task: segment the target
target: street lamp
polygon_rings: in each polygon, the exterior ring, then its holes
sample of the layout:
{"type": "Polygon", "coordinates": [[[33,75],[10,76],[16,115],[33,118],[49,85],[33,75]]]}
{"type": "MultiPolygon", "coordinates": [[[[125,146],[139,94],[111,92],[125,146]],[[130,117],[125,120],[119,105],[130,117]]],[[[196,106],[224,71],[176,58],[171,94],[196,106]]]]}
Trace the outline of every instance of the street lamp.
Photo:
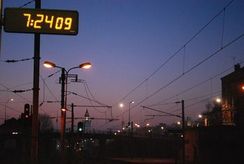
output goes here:
{"type": "Polygon", "coordinates": [[[216,101],[219,105],[222,101],[221,98],[216,98],[215,102],[216,101]]]}
{"type": "Polygon", "coordinates": [[[61,71],[61,144],[62,148],[64,145],[64,141],[65,125],[66,118],[67,102],[67,80],[69,72],[74,69],[78,68],[87,69],[91,68],[92,64],[90,62],[86,62],[82,63],[78,66],[73,67],[67,70],[63,67],[59,66],[54,63],[50,61],[44,61],[44,63],[43,65],[47,68],[56,68],[54,67],[61,69],[62,73],[61,71]],[[66,87],[65,85],[66,83],[66,87]]]}
{"type": "Polygon", "coordinates": [[[11,99],[7,99],[9,100],[5,102],[5,124],[7,119],[7,115],[6,111],[7,105],[9,102],[13,102],[14,100],[12,97],[11,99]]]}

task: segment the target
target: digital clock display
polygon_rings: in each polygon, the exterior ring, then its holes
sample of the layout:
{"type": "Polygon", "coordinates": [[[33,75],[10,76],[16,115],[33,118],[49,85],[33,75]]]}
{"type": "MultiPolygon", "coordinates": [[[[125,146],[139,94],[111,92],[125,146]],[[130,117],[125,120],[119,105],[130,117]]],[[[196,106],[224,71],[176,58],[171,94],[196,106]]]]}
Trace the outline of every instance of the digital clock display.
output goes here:
{"type": "Polygon", "coordinates": [[[58,10],[37,9],[17,8],[6,8],[4,11],[4,29],[6,32],[27,33],[53,34],[73,35],[77,35],[78,33],[78,11],[58,10]]]}

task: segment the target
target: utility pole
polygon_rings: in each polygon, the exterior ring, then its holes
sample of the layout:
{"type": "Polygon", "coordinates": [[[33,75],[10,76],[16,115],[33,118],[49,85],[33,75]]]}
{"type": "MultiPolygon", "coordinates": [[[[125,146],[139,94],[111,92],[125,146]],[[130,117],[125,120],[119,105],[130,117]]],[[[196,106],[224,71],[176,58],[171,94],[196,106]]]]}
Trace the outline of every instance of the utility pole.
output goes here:
{"type": "Polygon", "coordinates": [[[74,105],[72,102],[71,107],[71,132],[73,136],[74,130],[74,105]]]}
{"type": "Polygon", "coordinates": [[[185,121],[184,106],[184,100],[181,100],[182,110],[182,163],[185,164],[185,121]]]}
{"type": "MultiPolygon", "coordinates": [[[[36,164],[38,164],[38,134],[39,128],[38,117],[39,99],[39,82],[40,64],[40,34],[36,33],[34,35],[34,62],[33,81],[33,103],[32,122],[32,132],[31,141],[32,139],[31,146],[31,163],[36,164]]],[[[41,0],[35,0],[35,9],[40,9],[41,7],[41,0]]]]}
{"type": "Polygon", "coordinates": [[[0,58],[1,56],[1,49],[2,35],[2,29],[3,23],[3,19],[2,15],[4,14],[2,14],[3,8],[3,0],[0,0],[0,58]]]}
{"type": "Polygon", "coordinates": [[[144,106],[141,106],[144,108],[155,111],[165,114],[165,115],[162,116],[172,116],[176,117],[181,118],[182,122],[182,164],[185,164],[185,120],[184,105],[184,100],[179,101],[175,102],[177,104],[181,103],[182,109],[182,114],[180,115],[178,115],[166,112],[159,110],[144,106]]]}
{"type": "Polygon", "coordinates": [[[66,79],[65,72],[65,68],[61,68],[61,128],[60,126],[61,130],[61,149],[63,152],[64,146],[64,141],[65,125],[65,120],[66,108],[65,103],[66,105],[65,100],[65,83],[66,79]]]}

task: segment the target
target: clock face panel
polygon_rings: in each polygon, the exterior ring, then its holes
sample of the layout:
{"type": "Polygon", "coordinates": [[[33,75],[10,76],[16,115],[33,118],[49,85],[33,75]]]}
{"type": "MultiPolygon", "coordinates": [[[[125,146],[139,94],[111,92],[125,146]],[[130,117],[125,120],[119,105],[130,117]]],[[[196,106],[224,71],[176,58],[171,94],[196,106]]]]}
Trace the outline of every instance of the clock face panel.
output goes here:
{"type": "Polygon", "coordinates": [[[31,33],[50,34],[71,35],[77,35],[78,33],[78,11],[58,10],[37,9],[17,8],[5,8],[4,13],[4,29],[6,32],[25,33],[31,33]]]}

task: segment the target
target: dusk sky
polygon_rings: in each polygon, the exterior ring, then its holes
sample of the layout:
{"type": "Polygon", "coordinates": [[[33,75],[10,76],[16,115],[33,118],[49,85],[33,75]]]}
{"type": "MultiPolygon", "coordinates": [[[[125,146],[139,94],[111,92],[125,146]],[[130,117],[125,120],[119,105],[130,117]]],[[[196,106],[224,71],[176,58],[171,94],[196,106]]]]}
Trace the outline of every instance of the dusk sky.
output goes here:
{"type": "MultiPolygon", "coordinates": [[[[43,66],[44,61],[49,60],[64,68],[68,69],[90,60],[93,66],[90,70],[82,70],[76,69],[69,72],[73,74],[78,74],[79,78],[85,81],[81,83],[68,83],[68,90],[77,94],[68,94],[68,106],[72,103],[76,105],[99,105],[104,104],[112,106],[112,116],[109,108],[87,108],[91,117],[102,118],[116,118],[120,120],[108,123],[104,120],[93,120],[91,128],[100,129],[119,129],[123,120],[127,123],[129,104],[132,100],[136,103],[131,105],[131,120],[142,125],[148,122],[153,125],[164,123],[170,124],[178,121],[178,117],[150,117],[146,115],[162,115],[160,113],[140,107],[145,106],[155,109],[181,115],[181,105],[174,102],[185,99],[185,115],[197,120],[197,115],[206,110],[206,104],[221,96],[221,78],[234,70],[234,65],[239,62],[243,67],[244,59],[244,0],[115,0],[42,0],[42,9],[53,9],[76,10],[79,14],[79,33],[75,36],[53,35],[41,35],[40,86],[39,102],[43,103],[39,109],[39,113],[45,113],[53,117],[60,117],[60,103],[47,103],[47,101],[60,101],[61,86],[58,82],[60,71],[49,78],[48,76],[60,70],[56,68],[48,69],[43,66]],[[97,100],[100,104],[82,97],[97,100]],[[124,104],[123,108],[118,107],[120,103],[124,104]]],[[[5,60],[12,59],[18,60],[32,58],[34,54],[34,34],[7,33],[2,30],[2,40],[0,61],[0,125],[4,122],[4,110],[6,104],[7,110],[7,118],[14,117],[18,118],[26,103],[32,104],[32,91],[27,91],[33,88],[33,60],[22,61],[14,63],[6,63],[5,60]],[[26,92],[14,94],[13,90],[27,90],[26,92]],[[7,102],[13,97],[14,102],[7,102]]],[[[29,0],[3,0],[4,7],[15,7],[34,8],[34,2],[27,4],[29,0]]],[[[86,108],[75,108],[75,118],[84,116],[86,108]]],[[[59,129],[59,124],[54,121],[54,127],[59,129]]],[[[69,119],[66,127],[70,127],[69,119]]],[[[70,117],[69,111],[66,117],[70,117]]]]}

